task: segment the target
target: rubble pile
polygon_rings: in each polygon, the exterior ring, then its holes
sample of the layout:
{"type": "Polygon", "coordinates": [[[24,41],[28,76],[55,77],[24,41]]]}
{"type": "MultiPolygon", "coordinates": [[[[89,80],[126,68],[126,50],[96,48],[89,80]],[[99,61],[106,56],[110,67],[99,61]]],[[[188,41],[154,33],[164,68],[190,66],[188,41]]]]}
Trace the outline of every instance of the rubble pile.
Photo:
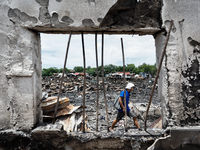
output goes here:
{"type": "MultiPolygon", "coordinates": [[[[133,82],[136,86],[136,87],[132,94],[136,97],[137,100],[141,100],[140,99],[144,100],[148,103],[148,97],[149,97],[154,79],[136,78],[129,78],[131,79],[127,79],[126,83],[129,82],[133,82]]],[[[70,93],[81,93],[83,90],[83,77],[72,76],[71,78],[66,76],[63,81],[61,94],[70,93]]],[[[58,94],[60,86],[60,82],[61,78],[60,76],[50,76],[46,77],[43,77],[42,84],[42,92],[48,94],[48,96],[54,96],[58,94]]],[[[109,78],[105,78],[105,84],[104,82],[106,92],[111,91],[116,92],[120,92],[124,87],[123,79],[119,78],[113,78],[107,77],[109,78]]],[[[89,78],[91,79],[86,79],[86,94],[92,94],[92,93],[97,91],[97,82],[96,78],[92,77],[89,78]]],[[[99,86],[99,91],[103,93],[103,87],[102,82],[100,77],[99,86]]],[[[157,92],[156,90],[154,96],[155,94],[156,101],[160,101],[157,97],[157,92]]]]}
{"type": "MultiPolygon", "coordinates": [[[[131,78],[125,82],[131,82],[135,84],[135,90],[131,93],[129,106],[137,113],[139,120],[139,124],[143,129],[144,123],[144,119],[152,87],[153,83],[153,79],[131,78]]],[[[61,93],[61,98],[69,98],[70,103],[75,107],[80,107],[83,103],[83,77],[75,77],[77,76],[69,77],[65,76],[63,81],[63,85],[61,93]]],[[[86,80],[86,90],[85,101],[86,109],[85,109],[87,116],[87,121],[88,128],[92,131],[96,131],[96,125],[97,91],[97,83],[94,77],[86,80]]],[[[113,103],[115,96],[123,90],[124,86],[123,79],[117,78],[119,79],[105,78],[105,84],[104,82],[105,88],[106,98],[108,110],[109,121],[109,125],[111,125],[113,120],[116,118],[117,110],[113,107],[113,103]]],[[[43,78],[42,84],[43,92],[43,97],[44,99],[48,97],[57,96],[59,91],[60,85],[60,77],[51,76],[43,78]]],[[[107,123],[105,103],[102,82],[100,77],[99,86],[99,104],[98,121],[99,119],[98,128],[100,131],[107,130],[107,123]]],[[[148,118],[147,125],[150,126],[161,117],[161,113],[160,100],[158,96],[157,90],[155,90],[151,107],[150,108],[148,118]]],[[[72,113],[70,118],[73,118],[71,122],[81,122],[76,116],[76,110],[73,115],[72,113]]],[[[124,130],[124,119],[122,119],[120,123],[117,124],[118,130],[124,130]]],[[[132,119],[128,118],[128,129],[135,128],[132,119]]],[[[58,120],[64,124],[67,124],[67,118],[63,117],[63,122],[58,120]]],[[[79,113],[83,112],[79,108],[79,113]]],[[[154,126],[161,128],[161,124],[159,126],[154,126]]],[[[81,117],[80,113],[78,116],[81,117]]],[[[71,129],[67,131],[72,131],[71,129]]]]}

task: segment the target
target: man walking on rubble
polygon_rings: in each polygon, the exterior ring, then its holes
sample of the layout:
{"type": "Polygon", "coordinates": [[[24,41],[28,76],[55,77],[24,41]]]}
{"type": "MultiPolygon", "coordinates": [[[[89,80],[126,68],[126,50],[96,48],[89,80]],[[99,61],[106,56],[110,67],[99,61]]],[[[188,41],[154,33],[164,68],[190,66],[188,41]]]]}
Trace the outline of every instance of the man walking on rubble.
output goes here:
{"type": "MultiPolygon", "coordinates": [[[[137,120],[136,114],[132,111],[130,109],[128,106],[130,93],[131,92],[134,90],[135,85],[132,83],[128,83],[125,88],[126,90],[126,97],[127,113],[127,117],[128,115],[131,119],[132,117],[135,125],[136,125],[137,129],[141,130],[139,124],[137,120]]],[[[116,125],[117,121],[118,122],[124,117],[125,113],[125,108],[123,98],[124,100],[124,90],[120,92],[119,102],[121,107],[122,108],[118,110],[117,116],[115,120],[113,122],[111,126],[110,130],[113,130],[115,125],[116,125]]]]}

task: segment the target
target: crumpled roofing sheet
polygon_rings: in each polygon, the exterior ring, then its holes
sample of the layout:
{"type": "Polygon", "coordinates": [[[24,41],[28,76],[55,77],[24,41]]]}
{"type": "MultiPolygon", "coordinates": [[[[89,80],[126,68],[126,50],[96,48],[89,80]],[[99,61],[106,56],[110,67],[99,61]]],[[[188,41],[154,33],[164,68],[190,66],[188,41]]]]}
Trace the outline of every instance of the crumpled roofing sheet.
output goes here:
{"type": "MultiPolygon", "coordinates": [[[[41,103],[42,111],[43,109],[43,114],[47,115],[47,113],[54,111],[55,111],[55,109],[57,101],[57,97],[50,97],[46,99],[46,100],[41,103]]],[[[59,100],[58,109],[60,109],[69,105],[70,103],[69,98],[65,98],[67,97],[60,99],[59,100]]]]}

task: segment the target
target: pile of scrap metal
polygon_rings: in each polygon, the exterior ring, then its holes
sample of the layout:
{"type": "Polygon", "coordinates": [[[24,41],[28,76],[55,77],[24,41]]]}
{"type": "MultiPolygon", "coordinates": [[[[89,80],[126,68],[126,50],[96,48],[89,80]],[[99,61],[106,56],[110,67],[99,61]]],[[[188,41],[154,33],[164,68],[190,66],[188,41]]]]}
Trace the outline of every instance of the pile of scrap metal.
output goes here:
{"type": "MultiPolygon", "coordinates": [[[[69,98],[63,97],[65,98],[59,98],[58,108],[57,111],[56,118],[56,122],[63,124],[64,130],[68,132],[81,131],[83,130],[82,123],[83,125],[83,120],[82,109],[79,109],[83,107],[81,106],[73,106],[70,102],[69,98]]],[[[57,101],[57,97],[49,97],[42,101],[41,105],[43,112],[43,118],[44,122],[52,122],[56,105],[57,101]]],[[[85,115],[85,131],[89,131],[89,128],[87,128],[87,115],[85,115]]]]}

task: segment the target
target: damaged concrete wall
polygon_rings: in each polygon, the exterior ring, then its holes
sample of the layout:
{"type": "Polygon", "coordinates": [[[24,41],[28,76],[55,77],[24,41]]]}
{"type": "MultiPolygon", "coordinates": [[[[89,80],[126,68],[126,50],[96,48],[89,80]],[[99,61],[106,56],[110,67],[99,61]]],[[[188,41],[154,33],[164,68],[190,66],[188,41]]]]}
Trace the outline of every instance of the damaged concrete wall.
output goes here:
{"type": "Polygon", "coordinates": [[[151,3],[147,0],[140,1],[140,3],[136,0],[126,0],[128,1],[120,0],[106,0],[102,1],[90,0],[71,0],[67,1],[59,0],[52,1],[46,0],[37,0],[33,1],[23,0],[2,0],[0,3],[1,11],[1,15],[0,19],[1,23],[0,29],[1,33],[1,63],[0,67],[2,71],[0,78],[1,85],[1,97],[0,101],[2,110],[0,110],[2,115],[0,122],[0,128],[3,129],[10,128],[28,130],[32,128],[35,124],[41,120],[41,111],[39,102],[41,98],[41,60],[40,37],[38,32],[57,33],[66,33],[72,30],[76,32],[81,31],[89,32],[94,31],[109,31],[112,33],[118,33],[131,31],[132,34],[134,30],[138,29],[138,31],[142,30],[142,34],[152,34],[160,30],[160,15],[161,5],[160,0],[154,0],[157,1],[155,9],[150,9],[153,7],[153,3],[151,3]],[[121,21],[121,23],[125,21],[128,24],[122,24],[119,27],[118,24],[102,24],[102,28],[98,27],[106,15],[110,15],[108,11],[117,2],[116,9],[120,8],[120,15],[129,15],[126,19],[121,21]],[[129,24],[128,22],[138,15],[141,15],[136,19],[144,21],[133,22],[135,24],[129,24]],[[121,5],[128,10],[123,12],[121,5]],[[145,26],[145,20],[148,20],[149,24],[145,26]],[[136,15],[133,14],[137,11],[136,15]],[[130,9],[135,11],[129,11],[130,9]],[[129,29],[128,26],[132,26],[129,29]]]}
{"type": "Polygon", "coordinates": [[[160,28],[160,27],[162,23],[161,16],[161,9],[162,1],[160,0],[150,0],[152,1],[146,0],[118,0],[118,2],[114,5],[112,7],[106,15],[100,25],[101,29],[108,29],[114,31],[124,31],[129,32],[127,31],[132,31],[133,34],[141,34],[139,35],[146,34],[153,34],[161,29],[160,28]]]}
{"type": "Polygon", "coordinates": [[[0,29],[0,43],[1,41],[0,58],[1,62],[0,67],[2,72],[0,76],[0,104],[1,108],[0,111],[1,115],[0,124],[0,129],[6,129],[10,128],[18,130],[29,130],[37,123],[41,121],[41,113],[40,102],[42,94],[41,83],[41,55],[40,36],[37,31],[48,32],[52,32],[55,30],[60,32],[69,31],[78,27],[82,30],[93,27],[98,27],[99,23],[109,9],[117,0],[107,0],[103,2],[95,1],[73,1],[60,1],[38,0],[34,1],[20,0],[4,0],[0,2],[1,11],[0,22],[1,22],[0,29]]]}
{"type": "Polygon", "coordinates": [[[138,0],[105,0],[101,1],[93,0],[67,0],[69,1],[57,0],[52,1],[46,0],[36,0],[30,2],[26,0],[18,0],[12,1],[12,0],[7,2],[7,4],[10,8],[8,12],[8,17],[18,24],[22,26],[42,32],[60,32],[64,33],[73,30],[74,33],[80,31],[90,32],[93,31],[103,31],[112,32],[112,34],[116,34],[116,30],[118,33],[125,32],[123,31],[134,33],[153,34],[159,30],[162,22],[160,13],[161,9],[161,0],[156,0],[150,1],[146,0],[142,0],[138,2],[138,0]]]}
{"type": "Polygon", "coordinates": [[[10,8],[8,12],[8,17],[19,24],[38,31],[45,32],[51,32],[55,31],[60,32],[69,32],[70,30],[77,31],[81,30],[86,31],[98,30],[98,26],[112,5],[116,3],[117,0],[105,0],[101,1],[89,0],[83,1],[85,0],[67,0],[69,1],[57,0],[52,1],[46,0],[36,0],[32,1],[22,0],[17,0],[13,1],[7,2],[10,8]]]}
{"type": "Polygon", "coordinates": [[[41,59],[40,38],[39,34],[28,29],[22,27],[9,20],[8,14],[10,7],[1,3],[0,8],[1,15],[0,18],[1,22],[0,29],[0,41],[1,45],[0,54],[0,66],[1,70],[0,81],[1,86],[0,87],[0,115],[1,113],[0,122],[0,129],[4,129],[11,128],[15,129],[28,130],[32,128],[39,121],[41,117],[41,110],[38,106],[41,98],[41,59]]]}
{"type": "MultiPolygon", "coordinates": [[[[167,70],[165,66],[166,62],[165,56],[162,64],[162,68],[159,75],[158,86],[159,87],[158,90],[159,96],[161,100],[162,114],[162,124],[163,128],[165,128],[167,124],[167,118],[169,118],[169,112],[168,107],[166,107],[168,104],[168,95],[167,93],[168,89],[167,70]]],[[[165,32],[161,32],[157,34],[155,38],[156,54],[156,65],[158,68],[162,54],[164,47],[165,41],[166,39],[165,32]]]]}
{"type": "MultiPolygon", "coordinates": [[[[199,23],[200,23],[199,17],[200,11],[200,5],[199,1],[195,0],[190,1],[184,0],[163,0],[162,16],[163,22],[163,26],[165,26],[168,32],[170,19],[174,19],[174,23],[167,48],[166,55],[165,66],[164,70],[167,70],[167,88],[164,94],[168,97],[163,104],[164,108],[166,108],[164,111],[164,117],[166,121],[166,125],[175,125],[179,126],[190,125],[198,125],[200,122],[199,114],[200,110],[199,101],[200,95],[199,86],[200,88],[199,60],[200,56],[199,45],[200,37],[198,33],[200,29],[199,23]]],[[[164,82],[163,89],[166,85],[164,82]]],[[[159,81],[162,82],[162,77],[159,81]]]]}
{"type": "Polygon", "coordinates": [[[167,50],[166,56],[159,81],[160,91],[162,100],[164,126],[173,125],[179,125],[198,124],[199,122],[199,81],[199,38],[198,34],[199,28],[199,11],[200,3],[196,0],[189,1],[185,0],[155,0],[151,1],[147,0],[106,0],[102,1],[90,0],[67,0],[69,1],[59,0],[52,1],[46,0],[37,0],[33,1],[23,0],[2,0],[0,3],[1,10],[0,22],[1,50],[0,58],[1,62],[0,67],[2,72],[0,78],[0,103],[2,116],[0,122],[0,129],[12,128],[28,130],[36,124],[41,118],[41,111],[39,103],[41,96],[41,62],[40,37],[38,32],[57,33],[67,33],[73,30],[76,34],[80,31],[91,32],[103,30],[113,34],[123,33],[130,34],[150,34],[155,35],[158,60],[160,54],[162,49],[165,36],[162,32],[158,33],[161,29],[161,24],[163,24],[163,28],[168,31],[169,21],[173,18],[174,24],[167,50]]]}

